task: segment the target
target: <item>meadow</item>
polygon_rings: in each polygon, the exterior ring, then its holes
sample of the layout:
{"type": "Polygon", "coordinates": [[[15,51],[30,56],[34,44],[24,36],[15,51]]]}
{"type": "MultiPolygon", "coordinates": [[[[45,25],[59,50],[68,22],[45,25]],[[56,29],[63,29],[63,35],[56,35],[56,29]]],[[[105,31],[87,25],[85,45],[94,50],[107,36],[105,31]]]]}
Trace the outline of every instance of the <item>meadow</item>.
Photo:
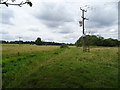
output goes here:
{"type": "Polygon", "coordinates": [[[83,52],[81,47],[79,48],[72,46],[68,49],[62,48],[59,47],[61,46],[47,46],[27,45],[3,44],[2,47],[2,82],[3,88],[117,88],[118,86],[118,47],[91,47],[90,52],[83,52]]]}

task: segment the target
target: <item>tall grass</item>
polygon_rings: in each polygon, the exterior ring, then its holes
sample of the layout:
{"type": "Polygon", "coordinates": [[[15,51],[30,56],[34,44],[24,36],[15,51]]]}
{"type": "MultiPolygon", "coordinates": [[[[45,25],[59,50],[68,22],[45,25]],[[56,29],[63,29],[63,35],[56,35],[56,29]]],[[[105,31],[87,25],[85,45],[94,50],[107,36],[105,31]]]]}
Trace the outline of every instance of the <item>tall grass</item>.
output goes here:
{"type": "Polygon", "coordinates": [[[2,51],[3,55],[2,53],[2,58],[5,58],[14,57],[18,55],[18,51],[20,54],[20,55],[29,54],[34,52],[45,51],[49,51],[59,48],[59,46],[45,46],[31,45],[26,45],[22,44],[24,45],[20,44],[21,45],[17,44],[3,44],[2,47],[2,51]]]}

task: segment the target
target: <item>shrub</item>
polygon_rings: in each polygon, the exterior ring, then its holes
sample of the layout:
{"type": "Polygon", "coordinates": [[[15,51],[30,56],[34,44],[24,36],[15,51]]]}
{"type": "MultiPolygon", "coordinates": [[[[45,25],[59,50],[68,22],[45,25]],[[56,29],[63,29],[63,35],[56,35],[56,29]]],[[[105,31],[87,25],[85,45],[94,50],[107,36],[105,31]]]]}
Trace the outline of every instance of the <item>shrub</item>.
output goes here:
{"type": "Polygon", "coordinates": [[[69,48],[68,45],[64,44],[63,44],[59,47],[62,48],[69,48]]]}
{"type": "Polygon", "coordinates": [[[42,45],[41,37],[40,39],[38,36],[37,40],[35,40],[36,45],[42,45]]]}

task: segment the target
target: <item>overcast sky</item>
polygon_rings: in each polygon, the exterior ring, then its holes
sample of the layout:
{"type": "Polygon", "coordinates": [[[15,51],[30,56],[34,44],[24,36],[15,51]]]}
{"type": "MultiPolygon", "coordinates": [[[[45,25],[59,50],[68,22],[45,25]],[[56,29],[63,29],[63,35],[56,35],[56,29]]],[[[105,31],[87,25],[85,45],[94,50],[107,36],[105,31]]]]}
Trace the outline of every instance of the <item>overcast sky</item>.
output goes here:
{"type": "MultiPolygon", "coordinates": [[[[85,32],[88,34],[96,35],[100,35],[104,37],[105,38],[113,38],[117,39],[118,37],[118,1],[120,0],[31,0],[34,6],[30,7],[27,5],[22,6],[24,7],[12,6],[6,7],[5,5],[1,5],[0,8],[0,35],[2,35],[1,39],[0,40],[10,40],[8,41],[14,40],[18,40],[19,37],[22,37],[22,40],[27,41],[36,40],[37,37],[39,37],[44,41],[64,42],[65,43],[75,43],[78,38],[82,35],[82,27],[79,27],[79,25],[78,21],[82,20],[81,17],[82,13],[80,10],[80,6],[88,11],[85,13],[85,17],[86,17],[90,20],[85,21],[85,32]]],[[[17,2],[21,2],[21,0],[17,0],[17,2]]]]}

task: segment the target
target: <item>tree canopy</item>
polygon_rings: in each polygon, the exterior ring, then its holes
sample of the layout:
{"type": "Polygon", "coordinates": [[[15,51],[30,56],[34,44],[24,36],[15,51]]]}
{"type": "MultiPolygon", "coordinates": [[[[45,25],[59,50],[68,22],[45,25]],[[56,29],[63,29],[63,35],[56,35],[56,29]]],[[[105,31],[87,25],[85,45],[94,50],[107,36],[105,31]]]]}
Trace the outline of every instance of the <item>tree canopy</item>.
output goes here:
{"type": "Polygon", "coordinates": [[[36,45],[42,45],[42,43],[41,38],[38,37],[36,41],[35,40],[36,45]]]}
{"type": "MultiPolygon", "coordinates": [[[[103,37],[94,35],[86,35],[85,40],[86,44],[88,44],[90,46],[112,46],[110,47],[114,46],[118,46],[120,43],[117,39],[107,38],[109,39],[104,39],[103,37]]],[[[83,41],[82,37],[83,39],[82,35],[76,42],[76,44],[75,42],[76,46],[79,46],[77,47],[82,46],[82,39],[83,41]]]]}

